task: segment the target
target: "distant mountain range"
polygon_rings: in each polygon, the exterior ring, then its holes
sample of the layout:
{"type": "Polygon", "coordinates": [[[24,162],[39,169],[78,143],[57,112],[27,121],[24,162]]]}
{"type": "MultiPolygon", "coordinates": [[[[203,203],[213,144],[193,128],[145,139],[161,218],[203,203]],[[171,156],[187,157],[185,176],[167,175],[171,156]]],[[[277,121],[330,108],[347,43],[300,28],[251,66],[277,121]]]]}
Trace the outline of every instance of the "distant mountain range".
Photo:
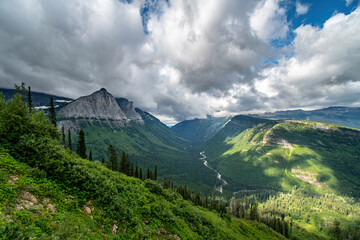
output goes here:
{"type": "Polygon", "coordinates": [[[330,107],[316,110],[306,111],[300,109],[298,110],[279,111],[272,113],[268,113],[253,115],[254,116],[262,118],[279,119],[288,119],[305,120],[336,124],[354,128],[360,129],[360,107],[338,107],[330,107]]]}
{"type": "MultiPolygon", "coordinates": [[[[50,98],[52,97],[54,101],[54,105],[56,108],[64,106],[73,100],[73,99],[65,97],[44,93],[39,92],[35,92],[31,91],[32,97],[32,103],[35,108],[40,109],[48,109],[48,108],[50,104],[50,98]]],[[[14,94],[15,94],[19,92],[14,89],[8,89],[0,88],[0,91],[3,95],[6,101],[10,99],[14,94]]],[[[25,97],[27,98],[27,94],[25,97]]]]}

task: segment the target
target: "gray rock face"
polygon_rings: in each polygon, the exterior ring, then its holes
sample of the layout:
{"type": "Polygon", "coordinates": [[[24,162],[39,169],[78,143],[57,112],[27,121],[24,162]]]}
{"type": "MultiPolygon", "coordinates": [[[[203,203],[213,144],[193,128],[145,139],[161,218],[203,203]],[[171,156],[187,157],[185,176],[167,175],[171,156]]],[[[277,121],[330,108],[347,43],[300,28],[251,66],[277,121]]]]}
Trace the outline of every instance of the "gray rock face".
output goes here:
{"type": "Polygon", "coordinates": [[[128,118],[118,104],[115,98],[103,88],[98,91],[90,95],[78,98],[78,99],[70,103],[60,110],[58,114],[68,117],[74,117],[76,118],[81,117],[85,117],[99,119],[127,120],[128,118]]]}
{"type": "Polygon", "coordinates": [[[136,112],[132,101],[128,101],[127,99],[123,98],[117,98],[116,100],[118,104],[122,110],[125,114],[128,119],[139,122],[143,122],[143,121],[140,115],[136,112]]]}

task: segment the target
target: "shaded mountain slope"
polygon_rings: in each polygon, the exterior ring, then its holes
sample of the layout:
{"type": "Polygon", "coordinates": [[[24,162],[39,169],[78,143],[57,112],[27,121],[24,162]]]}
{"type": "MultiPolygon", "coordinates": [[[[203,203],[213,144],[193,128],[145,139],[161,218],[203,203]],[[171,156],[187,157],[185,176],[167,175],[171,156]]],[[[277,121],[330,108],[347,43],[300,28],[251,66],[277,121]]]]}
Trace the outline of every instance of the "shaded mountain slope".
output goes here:
{"type": "Polygon", "coordinates": [[[215,135],[225,124],[231,118],[221,118],[209,117],[205,119],[200,119],[186,120],[179,123],[170,128],[183,137],[193,142],[203,142],[209,139],[215,135]]]}
{"type": "Polygon", "coordinates": [[[66,133],[69,128],[74,135],[72,143],[74,148],[77,141],[77,133],[80,129],[84,129],[87,149],[92,151],[93,156],[93,160],[100,160],[105,157],[106,162],[109,156],[107,149],[111,143],[119,154],[123,150],[128,153],[132,162],[138,164],[145,172],[147,167],[153,169],[156,164],[160,176],[165,175],[177,184],[186,184],[198,189],[205,191],[210,191],[209,181],[215,179],[214,173],[209,170],[198,160],[198,156],[186,150],[191,143],[180,136],[152,115],[139,109],[134,109],[133,103],[126,99],[120,98],[116,99],[109,93],[104,88],[90,95],[79,98],[61,109],[58,113],[58,124],[59,130],[63,125],[66,133]]]}

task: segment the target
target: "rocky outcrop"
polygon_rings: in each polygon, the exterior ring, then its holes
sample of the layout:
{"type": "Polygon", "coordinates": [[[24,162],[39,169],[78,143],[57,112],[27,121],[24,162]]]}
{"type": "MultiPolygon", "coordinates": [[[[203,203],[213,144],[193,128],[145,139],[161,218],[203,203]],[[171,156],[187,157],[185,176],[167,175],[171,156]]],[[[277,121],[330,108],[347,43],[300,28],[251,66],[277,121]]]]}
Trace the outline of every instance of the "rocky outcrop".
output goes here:
{"type": "Polygon", "coordinates": [[[127,99],[123,98],[117,98],[116,100],[118,104],[122,110],[125,114],[127,118],[133,121],[134,121],[138,122],[143,123],[143,119],[141,118],[140,114],[136,112],[132,101],[128,101],[127,99]]]}
{"type": "Polygon", "coordinates": [[[103,88],[97,91],[90,95],[81,97],[62,108],[57,114],[68,117],[83,118],[105,119],[120,120],[127,120],[127,117],[118,104],[115,98],[103,88]]]}

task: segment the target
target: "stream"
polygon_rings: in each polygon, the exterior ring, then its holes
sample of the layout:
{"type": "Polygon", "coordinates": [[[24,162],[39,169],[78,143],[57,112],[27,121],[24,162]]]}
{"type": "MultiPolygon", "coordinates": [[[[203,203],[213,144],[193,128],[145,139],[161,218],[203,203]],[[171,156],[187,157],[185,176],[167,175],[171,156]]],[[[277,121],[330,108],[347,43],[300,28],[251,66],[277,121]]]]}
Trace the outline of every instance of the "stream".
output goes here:
{"type": "Polygon", "coordinates": [[[221,186],[216,186],[216,182],[214,188],[215,190],[220,192],[221,194],[223,191],[223,186],[227,185],[228,183],[223,179],[222,178],[220,173],[211,167],[209,166],[206,155],[205,156],[205,151],[201,151],[203,152],[200,152],[200,156],[199,160],[203,161],[204,165],[211,170],[216,173],[217,177],[217,178],[222,184],[219,185],[221,186]]]}

